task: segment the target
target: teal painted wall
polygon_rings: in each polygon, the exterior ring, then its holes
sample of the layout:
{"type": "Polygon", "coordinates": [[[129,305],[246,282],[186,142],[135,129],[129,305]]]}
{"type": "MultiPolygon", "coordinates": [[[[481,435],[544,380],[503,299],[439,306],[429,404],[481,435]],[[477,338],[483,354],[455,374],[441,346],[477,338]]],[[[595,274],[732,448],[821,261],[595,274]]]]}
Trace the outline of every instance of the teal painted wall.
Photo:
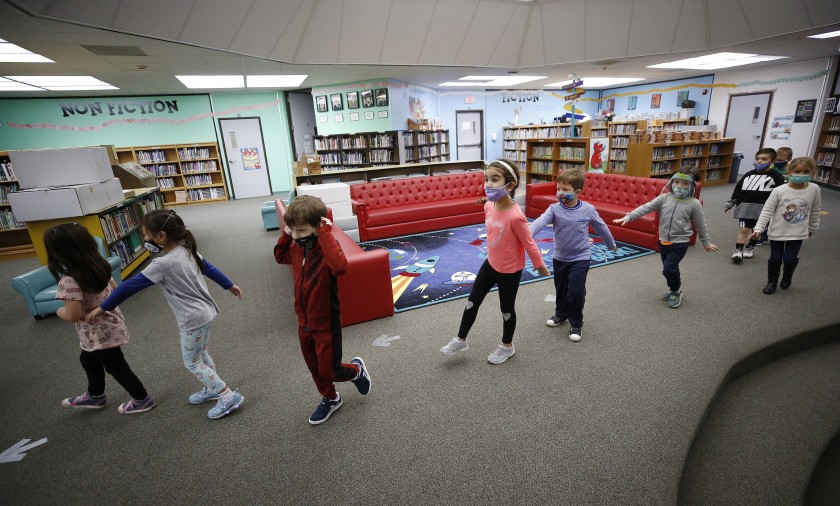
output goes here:
{"type": "MultiPolygon", "coordinates": [[[[361,132],[373,132],[393,130],[390,106],[365,108],[360,104],[359,109],[349,109],[347,103],[347,92],[373,91],[382,88],[389,89],[389,81],[386,79],[375,80],[318,87],[312,87],[313,105],[315,110],[317,135],[326,135],[349,134],[361,132]],[[344,110],[337,111],[333,110],[331,102],[331,95],[340,95],[344,110]],[[322,113],[317,110],[318,96],[325,96],[328,110],[322,113]],[[358,120],[351,120],[351,114],[358,114],[358,120]],[[336,116],[340,116],[343,121],[336,121],[336,116]],[[369,119],[365,117],[366,113],[373,116],[369,119]],[[383,119],[382,115],[386,115],[383,119]]],[[[403,119],[401,129],[405,129],[405,119],[403,119]]],[[[391,99],[389,90],[389,105],[391,99]]]]}

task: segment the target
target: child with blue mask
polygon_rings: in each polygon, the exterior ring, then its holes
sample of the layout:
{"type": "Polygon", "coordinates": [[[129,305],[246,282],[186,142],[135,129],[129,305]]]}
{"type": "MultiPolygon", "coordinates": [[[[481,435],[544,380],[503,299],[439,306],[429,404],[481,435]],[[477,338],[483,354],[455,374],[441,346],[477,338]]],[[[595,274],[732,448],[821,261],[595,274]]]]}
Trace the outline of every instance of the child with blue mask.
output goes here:
{"type": "Polygon", "coordinates": [[[667,190],[651,201],[638,207],[623,218],[612,221],[622,226],[651,212],[658,212],[660,216],[659,223],[659,247],[663,268],[662,272],[669,289],[660,296],[661,300],[666,301],[669,308],[680,308],[682,298],[681,281],[679,266],[687,251],[693,231],[692,226],[697,229],[698,236],[706,251],[711,252],[717,251],[718,247],[711,243],[701,203],[695,198],[696,186],[694,177],[689,173],[690,167],[682,167],[680,171],[673,175],[666,186],[667,190]]]}

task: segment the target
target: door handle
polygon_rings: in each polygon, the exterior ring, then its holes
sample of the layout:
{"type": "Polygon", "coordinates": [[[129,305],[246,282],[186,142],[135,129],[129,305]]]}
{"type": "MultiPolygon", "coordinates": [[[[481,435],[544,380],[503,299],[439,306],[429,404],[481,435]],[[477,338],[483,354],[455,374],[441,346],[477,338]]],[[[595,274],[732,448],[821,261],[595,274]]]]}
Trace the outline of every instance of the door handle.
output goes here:
{"type": "Polygon", "coordinates": [[[228,158],[228,162],[231,163],[236,163],[235,160],[229,159],[228,158]]]}
{"type": "Polygon", "coordinates": [[[761,137],[761,135],[753,135],[753,138],[756,139],[760,139],[761,137]]]}

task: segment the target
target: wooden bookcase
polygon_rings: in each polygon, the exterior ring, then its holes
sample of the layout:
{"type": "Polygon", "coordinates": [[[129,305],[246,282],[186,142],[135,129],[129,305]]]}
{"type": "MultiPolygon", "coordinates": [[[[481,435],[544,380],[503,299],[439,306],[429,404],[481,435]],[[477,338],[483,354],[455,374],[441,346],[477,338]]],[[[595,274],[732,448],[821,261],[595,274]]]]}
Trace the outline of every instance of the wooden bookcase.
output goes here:
{"type": "Polygon", "coordinates": [[[628,145],[627,175],[645,177],[669,177],[679,170],[683,165],[691,164],[697,168],[701,176],[700,182],[706,186],[722,185],[728,183],[732,166],[735,138],[723,138],[721,139],[696,140],[660,143],[632,143],[628,145]]]}
{"type": "Polygon", "coordinates": [[[509,126],[503,127],[503,157],[517,162],[524,172],[527,161],[527,141],[531,139],[553,139],[571,137],[607,137],[602,122],[589,121],[580,123],[575,123],[574,136],[570,123],[518,126],[509,126]],[[595,135],[596,131],[600,135],[595,135]]]}
{"type": "Polygon", "coordinates": [[[31,256],[35,251],[26,228],[26,223],[18,222],[15,218],[8,200],[8,194],[19,190],[19,186],[7,152],[0,152],[0,260],[15,259],[31,256]]]}
{"type": "Polygon", "coordinates": [[[444,129],[442,130],[411,130],[402,132],[404,151],[404,159],[400,162],[405,164],[416,163],[441,162],[450,161],[449,144],[449,130],[444,129]]]}
{"type": "Polygon", "coordinates": [[[651,130],[658,131],[678,131],[681,127],[690,125],[690,118],[680,118],[678,119],[667,119],[651,120],[650,125],[651,130]]]}
{"type": "Polygon", "coordinates": [[[319,157],[322,168],[330,168],[327,170],[350,170],[359,168],[394,164],[401,163],[397,131],[387,131],[385,132],[372,132],[314,137],[315,147],[319,157]]]}
{"type": "Polygon", "coordinates": [[[531,139],[527,141],[526,156],[527,160],[526,167],[526,184],[555,181],[558,173],[570,169],[578,169],[586,172],[588,167],[589,147],[590,138],[584,137],[576,138],[546,139],[531,139]]]}
{"type": "Polygon", "coordinates": [[[474,160],[472,161],[453,161],[416,163],[386,166],[359,168],[334,171],[323,171],[319,174],[299,175],[293,175],[295,187],[305,184],[316,184],[338,182],[353,184],[382,180],[445,174],[476,170],[483,170],[487,167],[483,160],[474,160]]]}
{"type": "Polygon", "coordinates": [[[817,171],[814,181],[819,184],[840,187],[840,113],[826,113],[824,116],[817,146],[815,151],[814,158],[817,164],[817,171]]]}
{"type": "Polygon", "coordinates": [[[608,127],[610,152],[609,155],[609,163],[605,172],[615,174],[625,174],[627,167],[627,148],[629,145],[631,136],[635,135],[637,130],[647,130],[647,120],[634,120],[632,121],[614,121],[609,123],[608,127]]]}
{"type": "Polygon", "coordinates": [[[225,176],[219,156],[219,149],[217,143],[196,143],[171,145],[126,147],[116,148],[118,159],[121,163],[131,161],[139,163],[155,174],[158,185],[162,193],[165,206],[200,204],[228,200],[225,176]]]}
{"type": "Polygon", "coordinates": [[[111,256],[120,256],[121,260],[123,280],[149,256],[149,252],[144,248],[140,226],[143,216],[149,211],[162,208],[165,203],[161,192],[158,188],[134,189],[135,195],[126,199],[119,203],[92,214],[80,217],[62,218],[49,220],[29,221],[27,225],[34,249],[41,263],[45,266],[47,257],[43,239],[44,232],[51,226],[63,223],[75,222],[85,226],[92,235],[98,236],[104,240],[111,256]]]}

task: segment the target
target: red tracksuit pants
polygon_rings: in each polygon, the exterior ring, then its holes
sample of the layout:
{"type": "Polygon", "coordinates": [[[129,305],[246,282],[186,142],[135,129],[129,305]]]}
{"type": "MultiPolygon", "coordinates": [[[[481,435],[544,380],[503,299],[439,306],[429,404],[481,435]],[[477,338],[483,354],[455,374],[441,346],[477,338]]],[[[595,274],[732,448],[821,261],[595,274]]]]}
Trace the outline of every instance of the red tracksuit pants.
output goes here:
{"type": "Polygon", "coordinates": [[[299,327],[299,337],[302,354],[321,396],[334,400],[338,396],[333,383],[353,380],[358,375],[359,369],[356,365],[341,362],[342,352],[342,339],[340,329],[336,331],[329,330],[317,331],[299,327]]]}

